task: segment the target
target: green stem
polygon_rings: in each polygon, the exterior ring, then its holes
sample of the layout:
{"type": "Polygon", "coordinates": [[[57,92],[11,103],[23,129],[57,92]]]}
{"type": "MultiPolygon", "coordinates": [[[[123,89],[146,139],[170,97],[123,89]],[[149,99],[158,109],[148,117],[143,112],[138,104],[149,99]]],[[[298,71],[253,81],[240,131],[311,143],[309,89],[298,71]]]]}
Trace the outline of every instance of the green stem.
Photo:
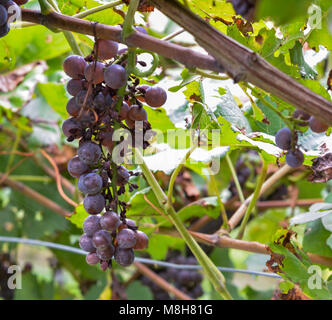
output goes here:
{"type": "Polygon", "coordinates": [[[13,146],[11,150],[11,153],[8,160],[6,168],[6,172],[8,172],[10,169],[14,160],[15,156],[15,151],[17,150],[21,137],[22,133],[22,129],[18,128],[17,131],[17,132],[13,146]]]}
{"type": "Polygon", "coordinates": [[[258,178],[255,190],[244,216],[240,226],[240,229],[238,234],[237,239],[242,239],[243,235],[244,235],[245,229],[251,213],[255,206],[260,194],[261,189],[265,180],[267,173],[268,165],[267,161],[264,160],[262,156],[261,155],[262,163],[262,170],[258,178]]]}
{"type": "Polygon", "coordinates": [[[166,211],[180,234],[198,261],[202,267],[205,274],[211,282],[218,293],[226,300],[232,300],[232,297],[225,286],[225,279],[221,272],[217,268],[210,259],[193,238],[189,233],[178,216],[176,212],[173,207],[167,203],[167,198],[165,194],[156,180],[154,176],[147,166],[139,150],[135,149],[134,150],[136,162],[138,162],[147,181],[151,187],[158,201],[162,208],[166,211]]]}
{"type": "Polygon", "coordinates": [[[240,201],[243,203],[245,200],[241,186],[239,182],[238,177],[236,173],[236,171],[230,158],[229,154],[227,153],[225,157],[227,163],[229,167],[235,184],[239,197],[240,201]]]}
{"type": "Polygon", "coordinates": [[[135,65],[133,68],[133,72],[136,76],[143,77],[147,77],[149,76],[155,71],[159,64],[159,57],[156,53],[152,52],[149,52],[141,50],[137,50],[136,52],[137,54],[144,53],[150,53],[148,54],[152,55],[153,59],[152,63],[149,69],[145,71],[143,71],[139,70],[135,65]]]}
{"type": "Polygon", "coordinates": [[[123,2],[124,1],[120,0],[118,1],[117,1],[109,3],[99,6],[89,9],[74,15],[71,17],[79,18],[83,18],[87,16],[104,10],[107,9],[123,4],[123,2]]]}
{"type": "Polygon", "coordinates": [[[127,37],[134,32],[134,29],[133,28],[135,12],[136,12],[139,4],[139,0],[131,0],[129,4],[129,7],[126,16],[124,20],[122,31],[122,38],[124,42],[127,37]]]}
{"type": "Polygon", "coordinates": [[[173,193],[174,185],[176,178],[188,159],[192,153],[198,146],[198,144],[195,144],[186,154],[184,158],[182,159],[180,163],[176,168],[172,174],[170,179],[168,191],[168,200],[167,200],[169,205],[172,205],[172,197],[173,193]]]}
{"type": "Polygon", "coordinates": [[[205,72],[201,70],[196,68],[197,69],[191,70],[192,72],[197,74],[206,78],[209,78],[217,80],[227,80],[231,78],[227,76],[222,76],[214,74],[208,73],[205,72]]]}
{"type": "Polygon", "coordinates": [[[229,230],[228,219],[226,210],[223,202],[221,199],[217,184],[216,179],[210,169],[210,178],[212,185],[212,186],[217,197],[217,200],[221,210],[222,220],[223,218],[223,224],[222,228],[229,230]]]}

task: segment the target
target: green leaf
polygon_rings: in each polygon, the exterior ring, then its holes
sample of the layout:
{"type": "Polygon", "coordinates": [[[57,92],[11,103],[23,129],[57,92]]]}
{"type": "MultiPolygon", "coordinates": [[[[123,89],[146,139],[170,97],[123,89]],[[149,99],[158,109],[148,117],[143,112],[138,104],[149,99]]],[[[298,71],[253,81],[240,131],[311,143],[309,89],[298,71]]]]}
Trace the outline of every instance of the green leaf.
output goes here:
{"type": "Polygon", "coordinates": [[[75,210],[74,214],[69,217],[65,218],[68,219],[70,221],[80,229],[82,229],[84,221],[89,215],[85,210],[83,204],[81,204],[75,208],[75,210]]]}
{"type": "Polygon", "coordinates": [[[153,296],[151,291],[149,288],[149,287],[143,285],[141,281],[135,281],[131,283],[130,284],[126,289],[126,293],[129,301],[130,300],[153,300],[153,296]]]}

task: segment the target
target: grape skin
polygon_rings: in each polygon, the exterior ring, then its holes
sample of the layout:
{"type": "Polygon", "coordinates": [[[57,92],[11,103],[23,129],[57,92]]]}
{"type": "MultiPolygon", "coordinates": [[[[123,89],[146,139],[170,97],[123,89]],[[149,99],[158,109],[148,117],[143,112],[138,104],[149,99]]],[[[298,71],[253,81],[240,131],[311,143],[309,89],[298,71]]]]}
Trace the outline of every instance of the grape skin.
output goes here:
{"type": "Polygon", "coordinates": [[[2,26],[6,24],[7,23],[8,15],[7,10],[4,6],[0,5],[0,25],[2,26]]]}
{"type": "Polygon", "coordinates": [[[100,216],[98,215],[89,215],[85,220],[83,224],[83,231],[87,236],[92,237],[97,231],[101,230],[100,220],[100,216]]]}
{"type": "Polygon", "coordinates": [[[126,267],[130,265],[134,262],[134,258],[135,258],[133,249],[125,249],[117,247],[116,246],[114,257],[116,262],[121,266],[126,267]]]}
{"type": "Polygon", "coordinates": [[[128,105],[124,100],[120,109],[119,117],[121,121],[126,119],[128,115],[129,107],[128,105]]]}
{"type": "Polygon", "coordinates": [[[276,134],[275,140],[276,144],[279,148],[283,150],[287,150],[291,149],[292,139],[292,133],[290,129],[288,128],[282,128],[284,129],[280,129],[276,134]]]}
{"type": "Polygon", "coordinates": [[[104,261],[108,261],[113,257],[115,250],[114,246],[112,244],[107,247],[102,249],[98,247],[96,252],[99,259],[104,261]]]}
{"type": "Polygon", "coordinates": [[[296,151],[288,151],[285,158],[286,159],[286,163],[291,167],[296,168],[300,167],[302,165],[304,161],[304,157],[303,153],[299,150],[294,150],[296,151]]]}
{"type": "Polygon", "coordinates": [[[93,173],[89,173],[80,176],[77,186],[80,192],[84,194],[93,195],[99,193],[101,190],[103,185],[103,181],[101,177],[101,176],[96,173],[92,172],[93,173]]]}
{"type": "Polygon", "coordinates": [[[317,133],[322,133],[326,131],[327,131],[328,127],[329,126],[325,124],[318,120],[314,117],[310,117],[309,124],[310,129],[314,132],[317,133]]]}
{"type": "Polygon", "coordinates": [[[99,263],[100,259],[98,257],[96,253],[90,253],[86,256],[86,260],[87,264],[91,265],[95,265],[99,263]]]}
{"type": "Polygon", "coordinates": [[[91,165],[96,164],[99,160],[101,156],[101,150],[99,146],[95,143],[90,141],[86,141],[88,142],[84,142],[79,148],[78,151],[78,155],[81,161],[87,164],[87,165],[91,165]]]}
{"type": "Polygon", "coordinates": [[[85,67],[84,74],[87,81],[91,82],[96,85],[97,84],[102,83],[104,80],[104,71],[103,71],[105,66],[104,64],[100,62],[95,62],[97,63],[92,62],[85,67]]]}
{"type": "Polygon", "coordinates": [[[90,214],[98,214],[102,212],[105,206],[105,201],[104,197],[100,194],[95,194],[97,195],[87,195],[84,199],[83,204],[86,211],[90,214]]]}
{"type": "Polygon", "coordinates": [[[132,105],[134,106],[131,106],[128,112],[128,113],[127,117],[133,121],[142,121],[147,120],[147,114],[145,109],[137,105],[132,105]]]}
{"type": "Polygon", "coordinates": [[[72,79],[70,80],[69,80],[66,87],[67,91],[70,95],[75,96],[83,89],[83,84],[82,80],[72,79]]]}
{"type": "Polygon", "coordinates": [[[111,245],[112,245],[112,240],[111,236],[108,232],[104,230],[99,230],[101,231],[97,231],[93,236],[92,241],[94,247],[97,248],[101,249],[105,249],[111,245]]]}
{"type": "Polygon", "coordinates": [[[113,232],[117,230],[117,229],[121,223],[120,219],[117,213],[116,213],[112,211],[107,211],[101,216],[100,220],[100,224],[102,228],[102,229],[113,232]]]}
{"type": "Polygon", "coordinates": [[[127,80],[127,75],[126,71],[122,66],[117,64],[113,64],[105,69],[104,73],[104,77],[106,85],[111,88],[114,89],[118,89],[125,85],[127,80]]]}
{"type": "Polygon", "coordinates": [[[149,106],[154,107],[159,107],[165,104],[165,103],[167,99],[167,94],[165,90],[159,87],[151,87],[147,89],[146,88],[145,99],[146,102],[149,106]]]}
{"type": "Polygon", "coordinates": [[[80,160],[78,156],[73,157],[68,163],[67,168],[69,173],[72,177],[77,178],[81,175],[85,173],[89,170],[89,168],[85,163],[80,160]]]}
{"type": "Polygon", "coordinates": [[[83,78],[84,74],[84,70],[87,64],[83,57],[76,55],[71,55],[66,58],[63,63],[63,69],[65,73],[69,76],[74,79],[79,79],[83,78]]]}
{"type": "Polygon", "coordinates": [[[79,115],[81,108],[81,107],[76,104],[76,101],[74,97],[67,102],[66,109],[69,115],[71,115],[73,117],[77,117],[79,115]]]}
{"type": "Polygon", "coordinates": [[[98,39],[94,46],[94,51],[97,52],[97,44],[98,46],[98,58],[102,60],[106,60],[111,59],[117,55],[118,49],[118,43],[111,40],[99,39],[98,39]]]}
{"type": "Polygon", "coordinates": [[[62,125],[62,130],[65,136],[69,138],[70,137],[78,138],[82,136],[82,128],[79,122],[74,118],[69,118],[64,121],[62,125]]]}
{"type": "Polygon", "coordinates": [[[129,249],[127,248],[132,248],[135,246],[137,241],[135,232],[133,230],[126,228],[128,229],[123,229],[120,231],[119,232],[116,237],[117,245],[120,248],[129,249]]]}
{"type": "Polygon", "coordinates": [[[135,246],[134,245],[133,249],[138,250],[143,250],[147,248],[148,248],[148,242],[149,240],[147,236],[144,232],[137,230],[136,233],[136,241],[137,239],[135,246]]]}
{"type": "Polygon", "coordinates": [[[89,237],[85,234],[84,234],[80,237],[79,244],[82,250],[86,251],[91,253],[96,251],[94,246],[93,245],[91,237],[89,237]]]}

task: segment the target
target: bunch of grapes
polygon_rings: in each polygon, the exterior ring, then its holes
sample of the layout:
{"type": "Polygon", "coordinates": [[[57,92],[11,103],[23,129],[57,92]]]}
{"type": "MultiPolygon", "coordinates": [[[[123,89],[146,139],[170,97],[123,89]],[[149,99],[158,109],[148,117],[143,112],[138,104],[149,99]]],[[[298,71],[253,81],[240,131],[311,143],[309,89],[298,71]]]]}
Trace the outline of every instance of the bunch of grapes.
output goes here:
{"type": "MultiPolygon", "coordinates": [[[[297,144],[297,139],[298,139],[296,131],[292,132],[289,128],[281,128],[276,134],[275,141],[277,146],[281,149],[286,151],[286,163],[290,166],[294,168],[298,168],[303,164],[304,160],[304,155],[297,144]]],[[[328,125],[325,124],[301,110],[297,109],[292,115],[295,120],[300,120],[299,125],[304,126],[308,125],[313,132],[320,133],[324,132],[328,129],[328,125]]]]}
{"type": "MultiPolygon", "coordinates": [[[[171,283],[182,292],[195,299],[203,295],[201,284],[203,278],[200,272],[194,269],[186,269],[170,268],[166,268],[159,272],[158,275],[167,281],[171,283]]],[[[155,283],[147,277],[143,276],[142,279],[142,283],[150,288],[154,296],[154,300],[170,300],[171,298],[169,294],[161,288],[155,283]]],[[[182,265],[197,265],[196,259],[192,256],[182,256],[176,251],[171,251],[168,256],[166,260],[172,263],[182,265]]]]}
{"type": "MultiPolygon", "coordinates": [[[[85,196],[83,204],[86,211],[91,215],[85,220],[83,228],[84,233],[80,240],[80,247],[89,253],[86,258],[87,264],[95,264],[100,263],[103,270],[111,266],[112,256],[120,266],[129,266],[134,260],[134,249],[139,250],[147,248],[148,244],[148,237],[142,232],[137,230],[135,222],[126,218],[126,203],[117,198],[125,192],[127,186],[130,192],[139,187],[129,182],[130,177],[138,174],[127,170],[124,166],[115,164],[112,159],[112,152],[119,142],[113,141],[113,133],[120,128],[129,130],[132,134],[128,139],[128,145],[135,145],[135,132],[138,121],[143,124],[136,130],[143,130],[143,134],[151,128],[147,118],[147,113],[142,104],[144,102],[152,107],[159,107],[163,105],[168,97],[162,88],[139,85],[139,79],[131,74],[127,74],[126,67],[128,57],[127,50],[119,50],[116,41],[97,39],[92,54],[85,58],[76,55],[72,55],[66,58],[63,65],[65,73],[72,78],[67,84],[67,92],[73,96],[67,103],[67,111],[71,117],[63,122],[62,130],[69,142],[80,138],[77,155],[68,162],[68,170],[71,176],[78,178],[78,188],[85,196]]],[[[123,157],[128,149],[120,150],[123,157]]],[[[142,148],[146,148],[149,144],[145,141],[142,148]]]]}
{"type": "Polygon", "coordinates": [[[10,29],[10,25],[9,24],[10,22],[14,22],[20,11],[20,10],[19,6],[23,5],[29,1],[27,0],[0,0],[0,38],[5,36],[9,33],[10,29]]]}

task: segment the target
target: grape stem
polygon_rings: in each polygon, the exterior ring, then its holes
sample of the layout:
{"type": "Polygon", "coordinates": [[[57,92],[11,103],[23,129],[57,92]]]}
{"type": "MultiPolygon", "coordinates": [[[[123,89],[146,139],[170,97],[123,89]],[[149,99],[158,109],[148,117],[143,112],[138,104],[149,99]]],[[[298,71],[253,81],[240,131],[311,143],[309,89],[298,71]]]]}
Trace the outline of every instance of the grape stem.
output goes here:
{"type": "Polygon", "coordinates": [[[123,0],[119,0],[114,2],[103,4],[105,5],[98,6],[84,11],[74,15],[71,17],[79,18],[83,18],[90,15],[107,9],[112,8],[119,5],[123,4],[123,0]]]}
{"type": "Polygon", "coordinates": [[[136,162],[139,163],[143,173],[145,177],[152,189],[159,203],[163,209],[167,212],[176,228],[202,267],[204,272],[218,293],[226,300],[232,300],[232,297],[228,291],[225,285],[225,279],[221,272],[217,268],[206,254],[197,243],[187,230],[172,205],[167,202],[167,197],[163,191],[152,173],[146,164],[141,153],[135,147],[133,151],[134,151],[136,162]]]}
{"type": "Polygon", "coordinates": [[[238,194],[239,198],[241,202],[242,204],[245,200],[241,186],[239,182],[237,174],[232,162],[228,153],[226,153],[225,158],[228,165],[230,169],[238,194]]]}
{"type": "Polygon", "coordinates": [[[129,4],[129,7],[124,21],[121,35],[122,37],[123,42],[125,42],[128,36],[129,37],[134,31],[133,26],[135,13],[137,9],[139,4],[139,0],[131,0],[129,4]]]}

